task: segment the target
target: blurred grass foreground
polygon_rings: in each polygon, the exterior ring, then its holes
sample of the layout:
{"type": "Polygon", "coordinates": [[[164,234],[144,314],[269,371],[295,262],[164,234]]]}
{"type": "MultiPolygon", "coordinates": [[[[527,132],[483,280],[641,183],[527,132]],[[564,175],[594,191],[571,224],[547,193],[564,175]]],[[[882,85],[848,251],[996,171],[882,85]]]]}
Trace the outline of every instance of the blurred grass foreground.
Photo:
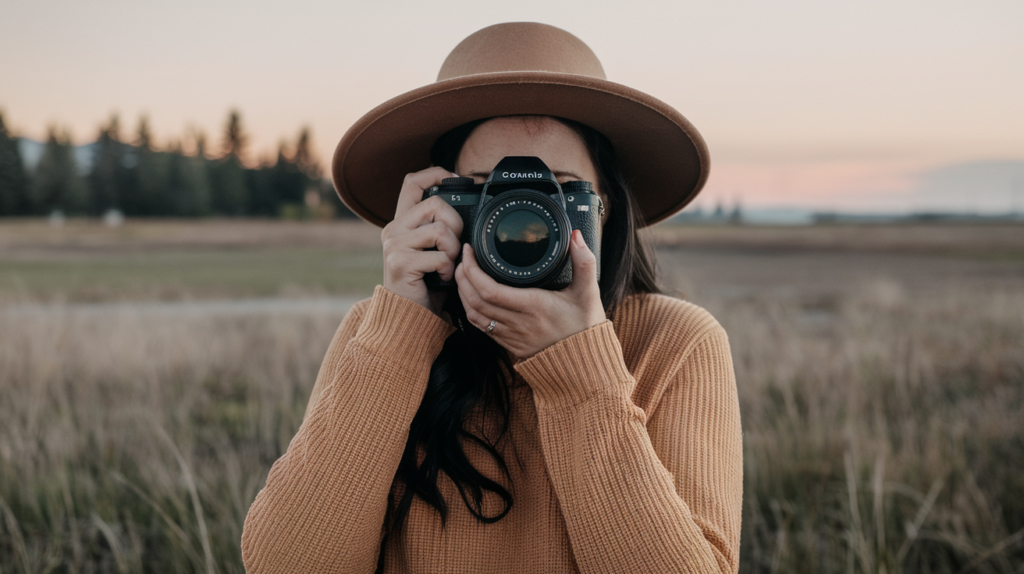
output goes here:
{"type": "MultiPolygon", "coordinates": [[[[58,229],[42,223],[0,222],[0,572],[242,572],[239,543],[244,516],[271,466],[295,433],[328,342],[350,303],[366,295],[381,275],[377,230],[356,223],[176,222],[130,223],[117,228],[71,221],[58,229]]],[[[1024,564],[1024,226],[662,227],[655,229],[664,286],[710,309],[730,333],[740,392],[746,452],[741,572],[958,573],[1022,573],[1024,564]]]]}

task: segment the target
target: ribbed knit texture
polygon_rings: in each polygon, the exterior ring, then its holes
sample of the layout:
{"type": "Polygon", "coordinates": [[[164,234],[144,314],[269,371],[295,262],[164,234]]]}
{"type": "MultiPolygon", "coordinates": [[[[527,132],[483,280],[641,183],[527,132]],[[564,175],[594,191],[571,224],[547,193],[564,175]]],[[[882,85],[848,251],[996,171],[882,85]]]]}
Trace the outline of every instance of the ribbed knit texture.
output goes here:
{"type": "MultiPolygon", "coordinates": [[[[572,336],[515,365],[516,375],[528,383],[514,387],[510,433],[500,445],[510,469],[514,504],[507,517],[491,525],[479,524],[465,507],[454,484],[442,475],[438,485],[449,504],[448,525],[443,528],[435,510],[416,498],[401,536],[389,537],[385,551],[385,572],[593,573],[736,572],[738,568],[742,482],[742,450],[738,399],[727,339],[721,327],[706,311],[686,302],[656,295],[630,298],[611,320],[572,336]]],[[[284,456],[276,462],[248,514],[242,538],[242,555],[248,572],[374,572],[379,552],[387,497],[433,361],[453,328],[423,307],[378,287],[372,299],[357,304],[343,321],[326,354],[303,423],[284,456]]],[[[494,462],[476,446],[466,442],[467,454],[479,470],[497,480],[501,475],[494,462]]],[[[500,509],[499,499],[485,498],[485,511],[500,509]]]]}

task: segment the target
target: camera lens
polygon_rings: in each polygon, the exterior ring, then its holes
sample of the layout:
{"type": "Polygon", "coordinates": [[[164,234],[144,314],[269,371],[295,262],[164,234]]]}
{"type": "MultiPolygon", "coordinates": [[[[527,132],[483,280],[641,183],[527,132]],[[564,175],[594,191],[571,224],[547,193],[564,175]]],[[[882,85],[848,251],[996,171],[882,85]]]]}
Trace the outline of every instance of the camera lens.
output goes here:
{"type": "Polygon", "coordinates": [[[483,205],[477,216],[471,241],[481,267],[497,281],[505,284],[524,287],[543,286],[564,267],[568,258],[568,237],[572,230],[568,216],[559,202],[548,195],[532,189],[516,189],[503,192],[483,205]]]}
{"type": "Polygon", "coordinates": [[[537,213],[527,210],[518,210],[509,213],[500,219],[495,227],[495,235],[494,239],[495,249],[499,256],[511,265],[522,267],[528,267],[540,261],[546,253],[550,242],[550,230],[547,224],[537,213]]]}

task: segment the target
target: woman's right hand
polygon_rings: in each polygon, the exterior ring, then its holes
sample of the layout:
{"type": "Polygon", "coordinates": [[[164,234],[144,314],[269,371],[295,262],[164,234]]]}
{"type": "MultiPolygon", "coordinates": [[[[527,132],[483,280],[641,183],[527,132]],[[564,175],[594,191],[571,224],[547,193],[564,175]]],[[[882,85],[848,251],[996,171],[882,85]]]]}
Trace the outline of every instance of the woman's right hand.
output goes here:
{"type": "Polygon", "coordinates": [[[437,271],[443,280],[451,280],[454,274],[455,262],[461,251],[461,235],[463,224],[461,217],[452,207],[437,196],[421,201],[424,190],[441,183],[444,178],[458,177],[439,166],[406,175],[398,200],[395,217],[383,230],[381,235],[384,259],[384,287],[394,293],[418,303],[440,315],[446,293],[427,290],[424,280],[424,274],[437,271]]]}

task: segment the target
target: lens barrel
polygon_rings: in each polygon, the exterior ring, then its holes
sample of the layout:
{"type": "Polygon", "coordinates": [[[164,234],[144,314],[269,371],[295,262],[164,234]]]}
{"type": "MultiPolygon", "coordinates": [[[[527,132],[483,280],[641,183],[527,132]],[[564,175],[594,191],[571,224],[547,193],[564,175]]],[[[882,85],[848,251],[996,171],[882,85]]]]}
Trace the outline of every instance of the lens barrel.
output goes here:
{"type": "Polygon", "coordinates": [[[500,283],[521,287],[542,286],[550,276],[559,272],[568,258],[568,240],[572,231],[571,223],[562,206],[550,196],[532,189],[515,189],[506,191],[486,202],[478,213],[471,241],[479,265],[500,283]]]}

